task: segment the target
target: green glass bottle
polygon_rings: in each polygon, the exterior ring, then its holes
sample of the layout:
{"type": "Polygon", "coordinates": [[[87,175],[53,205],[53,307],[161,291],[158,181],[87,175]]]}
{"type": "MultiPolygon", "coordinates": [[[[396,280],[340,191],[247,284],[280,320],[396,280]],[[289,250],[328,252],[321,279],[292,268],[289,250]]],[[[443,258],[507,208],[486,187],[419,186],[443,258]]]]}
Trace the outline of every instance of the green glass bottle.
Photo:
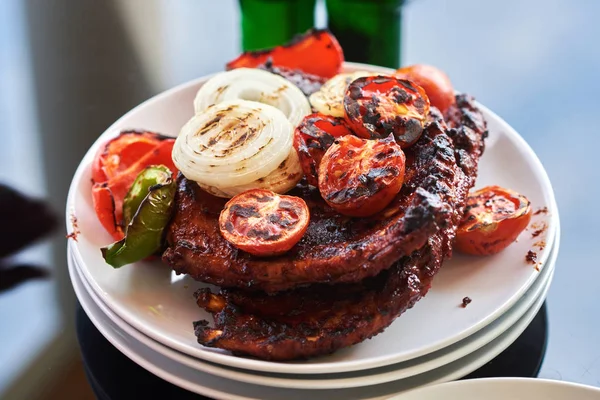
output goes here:
{"type": "Polygon", "coordinates": [[[314,26],[314,13],[316,0],[239,0],[241,12],[242,46],[244,51],[263,49],[286,43],[297,34],[303,33],[314,26]]]}
{"type": "Polygon", "coordinates": [[[404,0],[326,0],[329,28],[339,41],[344,51],[346,60],[396,68],[400,67],[401,43],[401,10],[404,0]]]}

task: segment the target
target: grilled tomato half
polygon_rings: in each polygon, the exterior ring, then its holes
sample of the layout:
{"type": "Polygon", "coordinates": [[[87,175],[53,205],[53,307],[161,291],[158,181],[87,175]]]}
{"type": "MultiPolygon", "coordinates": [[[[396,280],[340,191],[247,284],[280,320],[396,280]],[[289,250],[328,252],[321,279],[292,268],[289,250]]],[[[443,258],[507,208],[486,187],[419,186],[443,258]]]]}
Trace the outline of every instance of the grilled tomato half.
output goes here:
{"type": "Polygon", "coordinates": [[[350,216],[363,217],[372,215],[384,209],[393,199],[400,190],[404,181],[405,165],[405,155],[403,151],[391,135],[383,139],[363,139],[352,135],[348,135],[336,140],[323,156],[319,169],[319,189],[324,200],[337,212],[350,216]]]}
{"type": "Polygon", "coordinates": [[[383,138],[392,134],[403,149],[416,142],[422,133],[426,118],[429,112],[430,104],[424,89],[409,81],[389,76],[370,76],[358,78],[349,84],[344,99],[345,118],[356,134],[365,138],[383,138]]]}
{"type": "Polygon", "coordinates": [[[308,183],[314,186],[318,186],[318,169],[322,158],[326,151],[334,142],[335,138],[344,136],[352,133],[342,118],[338,118],[318,113],[314,113],[305,117],[301,124],[296,127],[294,135],[294,146],[300,160],[302,169],[307,179],[308,183]]]}
{"type": "Polygon", "coordinates": [[[264,189],[252,189],[237,195],[227,202],[219,217],[219,225],[220,231],[224,238],[237,248],[257,256],[272,256],[281,254],[291,249],[303,236],[309,223],[309,209],[305,202],[299,197],[283,195],[264,189]]]}
{"type": "Polygon", "coordinates": [[[410,66],[404,67],[397,70],[394,75],[402,79],[408,80],[422,87],[425,91],[430,101],[431,105],[437,107],[445,115],[447,111],[455,102],[454,90],[450,80],[444,72],[437,68],[429,65],[421,64],[416,64],[410,66]]]}
{"type": "Polygon", "coordinates": [[[462,222],[458,229],[454,248],[464,253],[479,255],[489,255],[497,253],[509,246],[528,225],[531,219],[532,212],[530,202],[526,197],[514,191],[497,186],[489,186],[471,193],[468,197],[465,214],[462,222]]]}

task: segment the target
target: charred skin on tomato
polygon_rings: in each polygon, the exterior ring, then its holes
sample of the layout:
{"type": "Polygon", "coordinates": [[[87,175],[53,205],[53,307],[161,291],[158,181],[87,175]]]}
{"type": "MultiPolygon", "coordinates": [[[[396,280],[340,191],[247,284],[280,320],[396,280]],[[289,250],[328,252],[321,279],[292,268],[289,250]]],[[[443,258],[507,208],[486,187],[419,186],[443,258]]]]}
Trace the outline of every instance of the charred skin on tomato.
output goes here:
{"type": "Polygon", "coordinates": [[[524,196],[514,191],[497,186],[488,186],[470,194],[468,198],[463,221],[458,229],[455,248],[464,253],[476,255],[490,255],[495,254],[503,250],[516,240],[518,236],[527,226],[531,219],[532,211],[530,201],[524,196]]]}
{"type": "Polygon", "coordinates": [[[325,154],[319,168],[319,189],[323,198],[331,208],[345,215],[359,217],[364,217],[372,215],[384,209],[394,198],[401,188],[404,180],[406,158],[401,148],[391,135],[384,139],[363,139],[353,136],[345,136],[335,141],[325,154]]]}
{"type": "Polygon", "coordinates": [[[371,76],[359,78],[350,83],[346,92],[344,103],[345,116],[348,123],[357,135],[367,139],[383,138],[393,134],[399,145],[403,148],[409,147],[417,141],[422,134],[430,106],[429,100],[424,90],[410,81],[388,76],[371,76]]]}
{"type": "Polygon", "coordinates": [[[263,189],[254,189],[239,194],[227,202],[219,218],[219,228],[224,238],[234,246],[255,256],[272,256],[282,254],[291,249],[302,237],[308,226],[309,218],[309,211],[305,201],[298,197],[281,195],[263,189]]]}
{"type": "Polygon", "coordinates": [[[301,124],[295,129],[294,138],[294,147],[300,159],[302,169],[309,184],[316,186],[318,185],[318,168],[323,157],[328,148],[334,143],[335,139],[352,133],[342,118],[338,118],[318,113],[314,113],[304,118],[301,124]]]}

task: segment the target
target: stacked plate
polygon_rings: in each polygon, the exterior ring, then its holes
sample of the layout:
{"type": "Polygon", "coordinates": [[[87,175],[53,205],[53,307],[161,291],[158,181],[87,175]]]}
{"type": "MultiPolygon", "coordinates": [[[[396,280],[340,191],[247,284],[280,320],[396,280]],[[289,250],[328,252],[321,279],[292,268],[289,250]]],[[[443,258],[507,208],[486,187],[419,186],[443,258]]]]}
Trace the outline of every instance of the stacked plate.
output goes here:
{"type": "MultiPolygon", "coordinates": [[[[192,114],[192,102],[196,92],[207,78],[201,78],[166,92],[142,104],[124,116],[99,138],[83,159],[72,182],[67,207],[67,227],[77,238],[68,242],[69,269],[73,285],[82,306],[99,331],[116,347],[135,362],[160,377],[188,390],[215,398],[240,399],[303,399],[309,396],[314,399],[380,399],[421,386],[460,378],[487,363],[512,343],[528,325],[544,302],[553,275],[560,238],[558,212],[549,180],[540,162],[528,145],[512,128],[496,115],[481,105],[490,129],[477,183],[478,187],[494,184],[510,188],[527,195],[536,210],[529,228],[505,251],[491,257],[470,257],[457,254],[443,265],[428,295],[376,337],[331,355],[310,360],[284,363],[238,357],[216,349],[205,348],[196,343],[191,321],[212,318],[195,304],[193,293],[204,285],[185,276],[178,276],[159,261],[139,263],[116,270],[105,264],[99,249],[112,241],[95,217],[91,197],[91,162],[100,144],[124,129],[144,129],[175,135],[192,114]],[[524,258],[530,250],[537,254],[537,262],[533,265],[524,258]],[[463,308],[464,297],[473,300],[463,308]]],[[[347,70],[367,69],[384,72],[388,70],[363,65],[347,64],[347,70]]]]}
{"type": "Polygon", "coordinates": [[[392,398],[395,400],[437,400],[441,399],[450,400],[504,400],[508,399],[517,400],[542,399],[547,400],[595,400],[600,398],[600,388],[566,382],[538,379],[496,378],[494,379],[483,379],[462,381],[430,386],[425,388],[414,390],[392,398]]]}

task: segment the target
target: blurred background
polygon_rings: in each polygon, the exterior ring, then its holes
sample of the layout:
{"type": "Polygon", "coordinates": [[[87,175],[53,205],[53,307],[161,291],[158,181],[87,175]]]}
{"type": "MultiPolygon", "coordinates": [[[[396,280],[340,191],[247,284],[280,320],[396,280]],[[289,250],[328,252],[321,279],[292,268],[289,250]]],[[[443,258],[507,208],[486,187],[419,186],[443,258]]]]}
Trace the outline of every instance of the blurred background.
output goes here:
{"type": "MultiPolygon", "coordinates": [[[[219,70],[241,51],[240,8],[237,0],[1,0],[0,11],[0,181],[30,197],[45,199],[58,218],[58,227],[44,239],[2,261],[0,301],[0,399],[85,399],[91,396],[81,368],[74,326],[75,299],[67,273],[63,215],[68,186],[80,159],[96,138],[112,123],[131,108],[155,94],[186,81],[219,70]],[[50,275],[8,286],[6,269],[14,265],[33,265],[50,275]]],[[[509,122],[527,140],[544,163],[555,189],[562,221],[562,242],[556,274],[548,299],[550,331],[548,350],[540,376],[600,386],[600,329],[596,302],[580,301],[580,293],[597,293],[600,275],[596,247],[600,241],[600,215],[594,207],[600,195],[599,174],[594,166],[600,139],[595,123],[600,89],[599,2],[587,0],[562,1],[558,0],[411,0],[402,7],[401,64],[428,63],[445,70],[458,90],[469,92],[509,122]]],[[[327,10],[322,1],[318,0],[314,22],[320,27],[327,25],[327,10]]],[[[2,223],[2,240],[6,241],[15,227],[2,223]]]]}

